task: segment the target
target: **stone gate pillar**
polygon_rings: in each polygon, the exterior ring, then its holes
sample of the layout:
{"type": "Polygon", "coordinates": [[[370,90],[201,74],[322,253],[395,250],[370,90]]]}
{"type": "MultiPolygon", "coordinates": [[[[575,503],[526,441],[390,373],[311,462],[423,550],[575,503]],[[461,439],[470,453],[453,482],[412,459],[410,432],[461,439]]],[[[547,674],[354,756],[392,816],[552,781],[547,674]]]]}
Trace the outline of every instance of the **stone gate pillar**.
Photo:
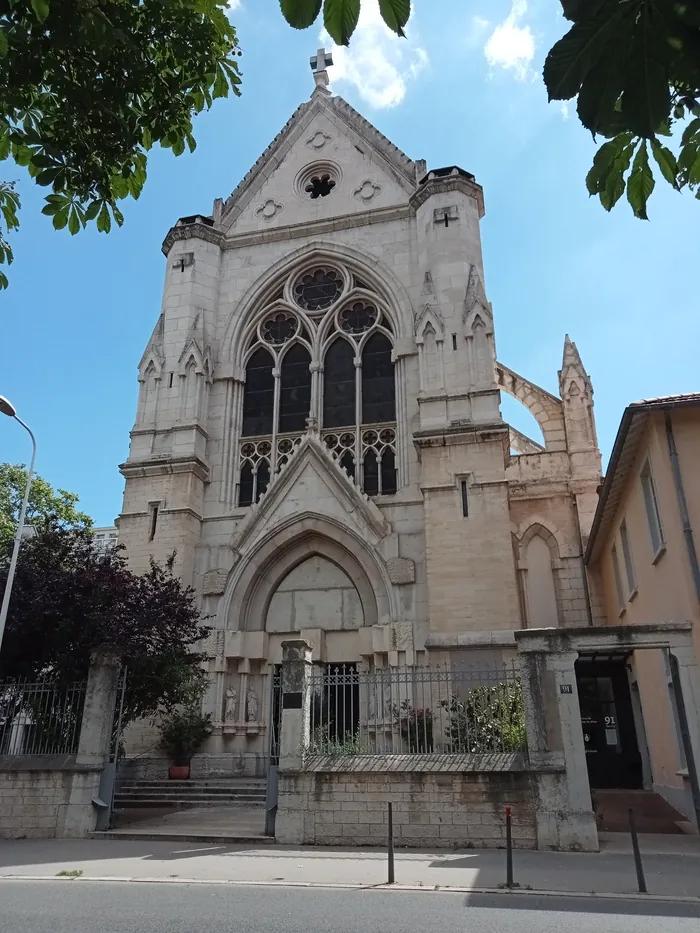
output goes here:
{"type": "Polygon", "coordinates": [[[304,749],[308,746],[310,737],[311,671],[312,645],[303,639],[287,640],[282,643],[283,656],[281,677],[282,681],[282,713],[280,731],[278,806],[275,824],[275,839],[282,844],[304,844],[304,818],[306,810],[306,797],[302,784],[306,776],[302,771],[304,749]]]}
{"type": "Polygon", "coordinates": [[[536,820],[538,849],[598,851],[597,825],[592,807],[574,666],[579,653],[561,643],[560,632],[553,630],[553,636],[543,630],[526,630],[515,633],[522,667],[524,701],[530,766],[536,774],[538,793],[536,820]]]}
{"type": "Polygon", "coordinates": [[[96,829],[97,810],[92,801],[98,794],[101,773],[108,761],[114,718],[119,671],[119,662],[114,652],[103,649],[92,652],[78,746],[69,800],[66,808],[63,826],[63,836],[85,836],[96,829]]]}

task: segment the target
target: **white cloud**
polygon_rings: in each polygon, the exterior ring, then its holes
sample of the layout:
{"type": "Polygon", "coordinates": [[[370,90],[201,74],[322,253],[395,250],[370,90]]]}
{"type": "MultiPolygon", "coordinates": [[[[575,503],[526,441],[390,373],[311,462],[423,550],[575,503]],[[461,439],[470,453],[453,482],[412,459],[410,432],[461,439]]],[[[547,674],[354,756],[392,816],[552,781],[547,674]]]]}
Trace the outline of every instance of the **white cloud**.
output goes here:
{"type": "Polygon", "coordinates": [[[559,112],[563,119],[568,120],[569,118],[569,110],[568,105],[566,101],[560,102],[559,112]]]}
{"type": "MultiPolygon", "coordinates": [[[[349,47],[340,47],[332,44],[334,66],[328,74],[333,85],[346,83],[352,85],[363,100],[373,107],[380,109],[395,107],[401,103],[406,95],[407,83],[423,71],[428,62],[427,53],[410,37],[403,39],[398,37],[385,26],[379,11],[378,0],[363,0],[358,25],[350,41],[349,47]]],[[[320,39],[328,45],[332,42],[327,32],[322,30],[320,39]]]]}
{"type": "Polygon", "coordinates": [[[512,0],[511,10],[505,20],[496,26],[485,44],[484,51],[488,63],[492,68],[499,67],[513,71],[517,80],[524,80],[528,77],[530,64],[535,54],[535,38],[529,26],[520,24],[527,11],[527,0],[512,0]]]}
{"type": "Polygon", "coordinates": [[[228,0],[227,5],[228,9],[235,10],[239,8],[242,4],[242,0],[228,0]]]}

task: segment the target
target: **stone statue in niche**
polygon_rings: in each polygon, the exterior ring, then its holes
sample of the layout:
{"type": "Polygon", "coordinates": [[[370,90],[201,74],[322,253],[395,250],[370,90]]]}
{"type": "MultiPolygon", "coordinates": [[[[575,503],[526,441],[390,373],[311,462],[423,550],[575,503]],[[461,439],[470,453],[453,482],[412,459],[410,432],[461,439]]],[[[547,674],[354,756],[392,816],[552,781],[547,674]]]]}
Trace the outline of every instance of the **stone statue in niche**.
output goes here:
{"type": "Polygon", "coordinates": [[[230,722],[235,721],[237,700],[237,692],[234,687],[230,686],[226,692],[225,710],[224,717],[225,721],[230,722]]]}
{"type": "Polygon", "coordinates": [[[251,687],[247,692],[246,705],[246,722],[252,723],[257,722],[258,712],[258,700],[254,691],[251,687]]]}

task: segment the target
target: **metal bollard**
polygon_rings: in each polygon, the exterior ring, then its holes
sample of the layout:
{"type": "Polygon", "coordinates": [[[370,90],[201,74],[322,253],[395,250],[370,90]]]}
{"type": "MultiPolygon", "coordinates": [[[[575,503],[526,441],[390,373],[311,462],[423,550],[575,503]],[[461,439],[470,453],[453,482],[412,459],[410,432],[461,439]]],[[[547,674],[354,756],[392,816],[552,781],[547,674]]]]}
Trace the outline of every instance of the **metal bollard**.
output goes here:
{"type": "Polygon", "coordinates": [[[393,826],[393,819],[392,804],[390,801],[388,804],[388,884],[395,884],[394,851],[393,826]]]}
{"type": "Polygon", "coordinates": [[[511,821],[512,807],[508,803],[505,808],[506,820],[506,887],[510,889],[514,886],[513,875],[513,862],[512,839],[512,828],[511,821]]]}
{"type": "Polygon", "coordinates": [[[648,893],[646,884],[636,828],[633,810],[630,807],[628,811],[630,830],[634,857],[639,893],[648,893]]]}

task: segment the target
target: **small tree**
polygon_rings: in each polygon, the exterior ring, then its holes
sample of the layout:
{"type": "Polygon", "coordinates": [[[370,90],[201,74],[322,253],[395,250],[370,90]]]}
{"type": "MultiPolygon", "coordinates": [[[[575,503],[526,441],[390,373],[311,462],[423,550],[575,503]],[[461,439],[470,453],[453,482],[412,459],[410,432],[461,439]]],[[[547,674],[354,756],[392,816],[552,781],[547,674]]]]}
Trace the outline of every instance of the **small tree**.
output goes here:
{"type": "MultiPolygon", "coordinates": [[[[91,517],[77,509],[78,495],[62,489],[55,490],[44,478],[35,475],[32,483],[25,522],[29,525],[41,526],[49,520],[58,526],[69,529],[89,529],[92,525],[91,517]]],[[[0,561],[4,552],[10,548],[15,533],[26,485],[27,471],[23,464],[0,463],[0,561]]]]}
{"type": "Polygon", "coordinates": [[[452,694],[448,700],[442,700],[441,705],[448,715],[446,734],[448,739],[447,752],[452,753],[499,753],[520,751],[526,747],[526,733],[522,689],[520,683],[504,683],[472,687],[465,697],[452,694]]]}
{"type": "Polygon", "coordinates": [[[433,714],[431,709],[414,708],[406,698],[400,705],[392,707],[393,718],[402,738],[407,745],[411,753],[428,753],[433,751],[433,714]]]}
{"type": "MultiPolygon", "coordinates": [[[[65,529],[50,519],[38,529],[38,535],[22,544],[0,659],[0,681],[16,681],[48,676],[64,684],[87,678],[92,649],[110,645],[128,670],[123,723],[192,702],[201,692],[206,675],[201,668],[205,657],[199,646],[211,629],[202,623],[193,590],[183,585],[174,573],[174,553],[163,567],[152,561],[148,572],[140,577],[129,571],[120,548],[102,555],[95,551],[91,533],[85,529],[65,529]]],[[[5,585],[6,564],[0,567],[0,592],[5,585]]]]}

